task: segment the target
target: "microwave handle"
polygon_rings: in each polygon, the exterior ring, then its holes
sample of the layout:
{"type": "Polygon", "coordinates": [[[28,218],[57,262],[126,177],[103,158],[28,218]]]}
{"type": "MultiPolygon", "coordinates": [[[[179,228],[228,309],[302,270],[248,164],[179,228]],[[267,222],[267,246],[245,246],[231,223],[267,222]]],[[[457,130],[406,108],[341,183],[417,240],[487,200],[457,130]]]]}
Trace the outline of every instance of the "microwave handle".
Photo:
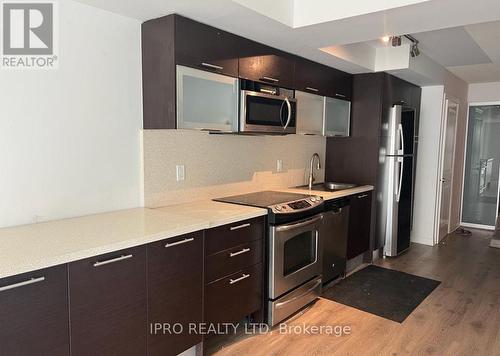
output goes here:
{"type": "Polygon", "coordinates": [[[292,112],[291,104],[288,98],[289,97],[285,97],[285,102],[287,105],[288,110],[288,114],[287,121],[284,127],[284,130],[286,130],[289,124],[290,124],[292,112]]]}

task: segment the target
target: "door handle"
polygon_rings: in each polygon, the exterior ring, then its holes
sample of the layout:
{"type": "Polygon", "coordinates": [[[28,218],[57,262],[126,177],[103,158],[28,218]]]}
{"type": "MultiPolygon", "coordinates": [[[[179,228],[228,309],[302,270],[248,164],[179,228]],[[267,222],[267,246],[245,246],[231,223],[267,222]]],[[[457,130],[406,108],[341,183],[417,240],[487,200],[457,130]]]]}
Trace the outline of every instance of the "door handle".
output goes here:
{"type": "Polygon", "coordinates": [[[230,256],[231,258],[248,252],[250,251],[250,248],[243,248],[242,250],[235,252],[229,254],[229,258],[230,256]]]}
{"type": "Polygon", "coordinates": [[[132,258],[134,256],[131,254],[127,255],[123,255],[119,257],[114,258],[102,261],[98,261],[93,264],[94,267],[97,267],[113,263],[121,261],[132,258]]]}
{"type": "Polygon", "coordinates": [[[404,167],[404,159],[400,157],[397,160],[400,165],[399,181],[398,186],[396,197],[396,201],[399,202],[400,200],[402,184],[403,175],[404,167]]]}
{"type": "Polygon", "coordinates": [[[38,277],[36,278],[32,278],[28,280],[1,287],[0,288],[0,292],[1,292],[17,288],[41,282],[45,280],[45,277],[38,277]]]}
{"type": "Polygon", "coordinates": [[[194,241],[194,238],[188,238],[175,242],[171,243],[167,243],[165,246],[165,248],[169,248],[175,246],[176,246],[190,242],[194,241]]]}
{"type": "Polygon", "coordinates": [[[235,279],[230,279],[229,284],[231,285],[239,282],[250,277],[250,274],[244,274],[240,277],[235,279]]]}
{"type": "Polygon", "coordinates": [[[398,129],[400,136],[400,145],[401,147],[398,153],[398,155],[404,155],[404,137],[402,124],[401,123],[398,125],[398,129]]]}
{"type": "Polygon", "coordinates": [[[204,67],[211,68],[209,69],[221,70],[224,68],[221,66],[216,65],[204,62],[203,62],[200,64],[204,67]]]}
{"type": "Polygon", "coordinates": [[[286,123],[284,127],[284,130],[286,130],[291,120],[291,104],[288,98],[288,97],[285,98],[285,102],[287,105],[288,111],[288,115],[286,123]]]}

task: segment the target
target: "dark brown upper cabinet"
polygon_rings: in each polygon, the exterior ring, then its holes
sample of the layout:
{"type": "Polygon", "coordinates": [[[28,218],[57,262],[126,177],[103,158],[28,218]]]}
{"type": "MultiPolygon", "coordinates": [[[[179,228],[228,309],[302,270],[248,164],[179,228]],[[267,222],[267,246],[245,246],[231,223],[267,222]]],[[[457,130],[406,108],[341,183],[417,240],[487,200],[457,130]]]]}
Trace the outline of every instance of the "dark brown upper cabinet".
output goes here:
{"type": "Polygon", "coordinates": [[[295,57],[289,54],[259,43],[249,40],[241,39],[239,66],[239,74],[240,78],[263,82],[282,87],[293,88],[295,83],[294,77],[295,57]]]}
{"type": "Polygon", "coordinates": [[[69,264],[69,280],[71,327],[71,356],[104,355],[146,355],[147,311],[146,304],[147,300],[146,283],[146,246],[141,246],[75,262],[69,264]]]}
{"type": "Polygon", "coordinates": [[[195,21],[179,16],[175,16],[175,55],[176,63],[183,65],[227,75],[235,77],[238,77],[238,65],[239,49],[241,42],[241,38],[235,35],[195,21]]]}
{"type": "Polygon", "coordinates": [[[67,266],[63,265],[11,277],[0,279],[0,356],[32,356],[39,355],[66,356],[70,354],[69,341],[69,325],[67,279],[67,266]]]}
{"type": "Polygon", "coordinates": [[[295,89],[306,92],[323,96],[327,96],[332,90],[333,77],[332,76],[331,68],[302,58],[298,58],[295,65],[295,89]]]}
{"type": "Polygon", "coordinates": [[[352,86],[353,76],[350,74],[330,67],[331,75],[332,79],[333,77],[332,84],[330,90],[326,95],[334,98],[346,100],[351,100],[352,96],[352,86]]]}

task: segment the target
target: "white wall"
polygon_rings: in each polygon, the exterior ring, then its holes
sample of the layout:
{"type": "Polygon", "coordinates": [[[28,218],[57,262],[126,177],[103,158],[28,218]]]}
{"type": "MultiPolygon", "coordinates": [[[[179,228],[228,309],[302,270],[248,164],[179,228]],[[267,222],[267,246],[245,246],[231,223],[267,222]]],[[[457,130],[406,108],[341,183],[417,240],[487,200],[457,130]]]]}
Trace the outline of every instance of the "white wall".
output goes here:
{"type": "Polygon", "coordinates": [[[141,202],[140,131],[142,124],[140,34],[140,22],[68,0],[59,2],[59,69],[46,71],[0,71],[0,227],[139,206],[141,202]]]}
{"type": "Polygon", "coordinates": [[[429,245],[433,245],[435,224],[436,205],[439,158],[440,128],[441,123],[444,92],[444,85],[438,86],[430,86],[422,88],[419,134],[419,141],[416,172],[415,189],[413,227],[411,238],[413,242],[429,245]]]}
{"type": "Polygon", "coordinates": [[[470,103],[475,102],[496,102],[500,101],[500,82],[493,82],[489,83],[484,83],[470,84],[469,86],[468,97],[470,103]]]}

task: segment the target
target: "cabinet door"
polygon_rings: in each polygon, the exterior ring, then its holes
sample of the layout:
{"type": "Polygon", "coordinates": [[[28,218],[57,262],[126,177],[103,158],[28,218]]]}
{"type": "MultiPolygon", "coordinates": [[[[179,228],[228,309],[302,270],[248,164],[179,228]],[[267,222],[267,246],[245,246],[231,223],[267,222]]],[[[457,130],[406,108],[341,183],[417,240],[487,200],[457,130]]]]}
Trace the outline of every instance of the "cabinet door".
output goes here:
{"type": "Polygon", "coordinates": [[[176,63],[196,68],[202,69],[236,77],[238,76],[238,61],[240,38],[235,35],[195,21],[177,15],[175,21],[175,51],[176,63]]]}
{"type": "Polygon", "coordinates": [[[147,313],[146,304],[146,247],[142,246],[75,262],[69,264],[69,279],[71,327],[71,356],[101,355],[128,355],[133,356],[146,354],[147,313]]]}
{"type": "Polygon", "coordinates": [[[352,96],[352,85],[353,77],[351,74],[332,68],[330,68],[332,81],[330,89],[326,96],[328,96],[340,99],[346,100],[350,100],[352,96]]]}
{"type": "Polygon", "coordinates": [[[0,356],[32,356],[45,355],[58,356],[69,355],[69,340],[68,327],[69,323],[68,310],[67,275],[67,264],[42,270],[6,278],[0,280],[0,356]]]}
{"type": "Polygon", "coordinates": [[[322,135],[323,131],[323,124],[325,104],[325,97],[300,91],[296,91],[295,96],[297,100],[297,134],[311,134],[322,135]]]}
{"type": "Polygon", "coordinates": [[[314,62],[300,58],[296,60],[295,71],[295,89],[323,96],[328,95],[331,91],[332,81],[333,79],[331,75],[332,73],[331,68],[314,62]]]}
{"type": "Polygon", "coordinates": [[[182,66],[177,66],[177,129],[192,129],[231,132],[238,132],[238,79],[222,75],[199,70],[182,66]]]}
{"type": "Polygon", "coordinates": [[[242,78],[269,83],[277,86],[289,88],[294,88],[294,59],[292,55],[285,53],[273,48],[249,40],[245,40],[241,52],[239,62],[239,76],[242,78]]]}
{"type": "Polygon", "coordinates": [[[369,250],[370,246],[371,214],[371,206],[372,192],[367,192],[351,196],[350,201],[350,208],[349,229],[347,249],[347,258],[350,259],[355,257],[369,250]]]}
{"type": "Polygon", "coordinates": [[[336,99],[327,97],[325,100],[325,110],[323,131],[323,135],[328,136],[335,136],[346,137],[350,135],[350,131],[351,105],[350,101],[336,99]]]}
{"type": "Polygon", "coordinates": [[[203,232],[198,232],[153,243],[148,245],[148,323],[153,326],[153,332],[148,333],[148,355],[155,356],[176,355],[201,342],[203,338],[198,334],[189,332],[189,324],[196,325],[202,322],[203,262],[203,232]],[[182,325],[182,333],[172,333],[154,332],[154,326],[157,322],[162,325],[182,325]]]}

